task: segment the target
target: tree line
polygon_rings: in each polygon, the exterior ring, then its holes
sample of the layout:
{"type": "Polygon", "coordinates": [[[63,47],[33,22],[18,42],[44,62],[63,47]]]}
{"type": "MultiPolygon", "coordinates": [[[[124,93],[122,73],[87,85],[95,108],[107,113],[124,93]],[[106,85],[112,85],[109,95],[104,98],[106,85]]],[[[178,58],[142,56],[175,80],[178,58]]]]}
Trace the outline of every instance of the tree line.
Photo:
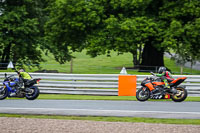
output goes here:
{"type": "Polygon", "coordinates": [[[52,53],[57,61],[62,64],[73,59],[72,53],[76,51],[80,52],[84,49],[93,57],[104,54],[109,56],[111,51],[115,50],[119,54],[127,53],[128,52],[132,54],[133,60],[133,66],[141,69],[145,69],[145,66],[152,66],[152,70],[156,66],[164,66],[164,54],[165,52],[178,54],[174,58],[180,63],[184,63],[187,61],[194,62],[199,59],[200,51],[200,0],[111,0],[28,0],[0,0],[0,62],[2,66],[6,66],[9,61],[13,61],[14,65],[21,64],[33,64],[37,65],[43,61],[41,54],[45,51],[45,53],[52,53]]]}

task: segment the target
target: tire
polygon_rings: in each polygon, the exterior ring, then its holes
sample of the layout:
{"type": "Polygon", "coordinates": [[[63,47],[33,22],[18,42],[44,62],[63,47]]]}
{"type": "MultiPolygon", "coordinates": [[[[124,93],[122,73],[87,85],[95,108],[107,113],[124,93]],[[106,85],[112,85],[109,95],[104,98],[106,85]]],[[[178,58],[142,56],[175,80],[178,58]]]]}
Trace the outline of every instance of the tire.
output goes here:
{"type": "Polygon", "coordinates": [[[30,92],[27,92],[25,95],[26,99],[31,100],[35,100],[39,95],[39,91],[38,87],[34,86],[32,86],[28,88],[30,92]]]}
{"type": "Polygon", "coordinates": [[[4,90],[1,92],[0,93],[0,100],[1,100],[5,99],[8,95],[8,89],[3,87],[1,87],[0,90],[4,90]]]}
{"type": "Polygon", "coordinates": [[[145,101],[149,99],[150,95],[150,90],[147,88],[143,87],[139,89],[136,93],[136,97],[138,101],[145,101]]]}
{"type": "Polygon", "coordinates": [[[171,99],[175,102],[180,102],[184,101],[187,97],[187,91],[184,87],[178,86],[177,88],[176,86],[176,90],[179,92],[177,94],[171,95],[171,99]]]}

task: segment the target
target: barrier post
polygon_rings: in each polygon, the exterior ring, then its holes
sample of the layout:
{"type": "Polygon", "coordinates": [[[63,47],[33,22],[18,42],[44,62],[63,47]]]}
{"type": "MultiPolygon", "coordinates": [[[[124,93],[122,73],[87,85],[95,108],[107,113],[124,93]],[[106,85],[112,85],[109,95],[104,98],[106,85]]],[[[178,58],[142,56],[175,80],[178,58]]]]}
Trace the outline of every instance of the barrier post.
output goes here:
{"type": "Polygon", "coordinates": [[[119,75],[118,86],[118,96],[136,96],[136,80],[137,82],[136,78],[136,75],[119,75]]]}

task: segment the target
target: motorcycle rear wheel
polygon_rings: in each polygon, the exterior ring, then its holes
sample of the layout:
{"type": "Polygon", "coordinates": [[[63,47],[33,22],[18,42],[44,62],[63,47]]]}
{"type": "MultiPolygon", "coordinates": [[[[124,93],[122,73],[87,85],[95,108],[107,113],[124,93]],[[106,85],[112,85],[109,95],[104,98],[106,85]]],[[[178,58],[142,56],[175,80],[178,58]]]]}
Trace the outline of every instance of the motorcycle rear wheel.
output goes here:
{"type": "Polygon", "coordinates": [[[175,102],[180,102],[184,101],[187,97],[187,91],[184,87],[178,86],[180,87],[176,87],[177,93],[172,95],[171,94],[171,99],[175,102]]]}
{"type": "Polygon", "coordinates": [[[148,88],[142,87],[136,92],[136,97],[138,101],[145,101],[149,99],[150,95],[150,90],[148,88]]]}
{"type": "Polygon", "coordinates": [[[39,95],[39,91],[38,87],[34,86],[31,87],[27,89],[29,89],[29,93],[28,91],[25,95],[26,99],[31,100],[35,100],[39,95]]]}
{"type": "Polygon", "coordinates": [[[8,89],[3,87],[1,87],[0,90],[0,100],[1,100],[5,99],[8,95],[8,89]]]}

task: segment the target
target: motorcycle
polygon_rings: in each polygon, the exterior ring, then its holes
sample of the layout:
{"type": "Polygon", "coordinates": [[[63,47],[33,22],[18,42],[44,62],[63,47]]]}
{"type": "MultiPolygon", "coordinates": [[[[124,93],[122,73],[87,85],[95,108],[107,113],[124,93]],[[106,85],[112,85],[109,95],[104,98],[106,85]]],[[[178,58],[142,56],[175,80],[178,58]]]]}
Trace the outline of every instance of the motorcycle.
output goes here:
{"type": "Polygon", "coordinates": [[[136,92],[136,96],[137,100],[141,101],[145,101],[149,99],[165,99],[165,97],[169,97],[170,98],[175,102],[180,102],[184,101],[187,97],[187,91],[185,86],[178,86],[188,78],[186,77],[180,77],[174,80],[168,80],[168,81],[170,88],[171,89],[165,88],[164,89],[165,84],[160,77],[156,77],[154,73],[152,71],[151,73],[153,76],[145,78],[141,83],[142,87],[136,92]]]}
{"type": "Polygon", "coordinates": [[[26,97],[26,99],[31,100],[32,100],[36,99],[39,95],[39,90],[37,86],[34,86],[34,84],[39,83],[40,79],[41,80],[40,78],[36,79],[33,79],[28,81],[24,83],[24,88],[23,85],[23,81],[21,82],[20,78],[15,78],[14,75],[11,75],[7,77],[7,75],[5,72],[5,78],[3,83],[3,87],[0,88],[0,100],[2,100],[8,97],[13,97],[22,98],[26,97]],[[17,86],[18,88],[15,87],[17,86]]]}

